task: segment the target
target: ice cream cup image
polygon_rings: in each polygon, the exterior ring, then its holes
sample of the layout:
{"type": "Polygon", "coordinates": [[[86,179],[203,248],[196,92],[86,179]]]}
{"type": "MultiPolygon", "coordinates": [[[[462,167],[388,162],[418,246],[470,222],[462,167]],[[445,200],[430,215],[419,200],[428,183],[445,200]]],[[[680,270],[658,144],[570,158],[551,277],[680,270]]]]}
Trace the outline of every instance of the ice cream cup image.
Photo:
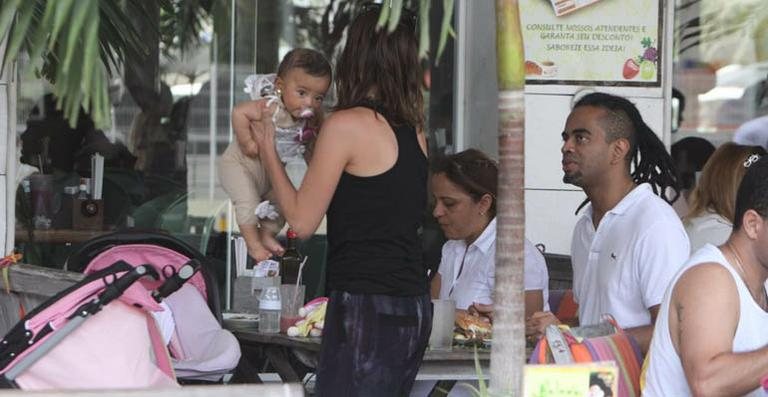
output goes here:
{"type": "Polygon", "coordinates": [[[542,75],[546,77],[553,77],[557,75],[557,66],[554,62],[550,61],[546,60],[548,61],[543,61],[539,63],[541,65],[542,71],[542,75]]]}

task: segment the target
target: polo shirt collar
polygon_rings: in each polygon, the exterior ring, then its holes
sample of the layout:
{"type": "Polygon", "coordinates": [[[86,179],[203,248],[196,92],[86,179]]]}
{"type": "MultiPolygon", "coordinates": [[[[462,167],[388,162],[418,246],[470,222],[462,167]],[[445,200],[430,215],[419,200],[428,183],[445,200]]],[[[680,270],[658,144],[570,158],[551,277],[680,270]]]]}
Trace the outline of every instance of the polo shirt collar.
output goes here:
{"type": "Polygon", "coordinates": [[[633,189],[612,209],[608,211],[617,215],[622,215],[627,211],[636,203],[649,193],[653,193],[650,184],[646,183],[642,183],[633,189]]]}
{"type": "Polygon", "coordinates": [[[496,232],[496,217],[494,217],[489,223],[481,234],[471,245],[477,248],[485,254],[489,251],[495,242],[496,232]]]}
{"type": "MultiPolygon", "coordinates": [[[[649,183],[642,183],[634,188],[613,208],[608,211],[608,213],[619,215],[623,214],[637,202],[649,193],[652,193],[652,189],[649,183]]],[[[583,216],[592,219],[593,211],[592,203],[588,203],[584,208],[583,216]]]]}

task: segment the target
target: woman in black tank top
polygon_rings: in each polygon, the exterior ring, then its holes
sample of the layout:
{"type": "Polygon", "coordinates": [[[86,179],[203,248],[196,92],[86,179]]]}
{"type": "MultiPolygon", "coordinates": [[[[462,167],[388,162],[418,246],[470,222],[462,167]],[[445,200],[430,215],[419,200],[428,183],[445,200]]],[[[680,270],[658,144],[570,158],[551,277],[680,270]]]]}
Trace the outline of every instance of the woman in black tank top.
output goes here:
{"type": "Polygon", "coordinates": [[[421,362],[430,335],[432,311],[419,231],[426,209],[428,168],[423,135],[423,103],[415,15],[405,12],[394,32],[376,28],[379,12],[379,7],[366,7],[350,26],[346,45],[337,63],[336,79],[338,99],[336,110],[322,126],[307,173],[297,192],[290,183],[274,150],[274,132],[270,122],[252,126],[259,148],[261,160],[267,170],[280,208],[287,221],[300,237],[312,235],[327,209],[329,251],[326,277],[330,300],[327,309],[319,366],[317,370],[317,390],[319,396],[408,396],[421,362]],[[394,163],[387,168],[381,164],[388,153],[396,155],[394,163]]]}

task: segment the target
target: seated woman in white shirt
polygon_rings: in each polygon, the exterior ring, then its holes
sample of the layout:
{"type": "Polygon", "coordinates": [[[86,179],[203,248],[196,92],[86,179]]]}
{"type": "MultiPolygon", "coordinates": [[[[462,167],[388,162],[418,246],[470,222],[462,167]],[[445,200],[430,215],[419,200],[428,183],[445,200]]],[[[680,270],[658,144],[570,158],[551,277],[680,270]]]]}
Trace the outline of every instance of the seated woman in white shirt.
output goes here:
{"type": "MultiPolygon", "coordinates": [[[[443,246],[441,261],[438,272],[432,280],[431,291],[433,298],[454,300],[458,310],[466,310],[475,304],[491,305],[494,286],[496,234],[496,205],[498,170],[497,163],[479,150],[470,149],[438,159],[432,166],[431,189],[435,202],[433,213],[448,240],[443,246]]],[[[526,317],[535,312],[548,309],[548,273],[543,256],[533,244],[526,239],[524,248],[525,266],[524,284],[526,317]]]]}
{"type": "Polygon", "coordinates": [[[763,156],[766,152],[761,146],[746,146],[728,142],[722,145],[714,152],[705,165],[699,180],[691,195],[691,203],[690,210],[687,216],[683,218],[683,223],[690,242],[691,253],[695,252],[707,243],[715,245],[723,244],[731,234],[737,189],[747,169],[746,164],[753,155],[763,156]]]}

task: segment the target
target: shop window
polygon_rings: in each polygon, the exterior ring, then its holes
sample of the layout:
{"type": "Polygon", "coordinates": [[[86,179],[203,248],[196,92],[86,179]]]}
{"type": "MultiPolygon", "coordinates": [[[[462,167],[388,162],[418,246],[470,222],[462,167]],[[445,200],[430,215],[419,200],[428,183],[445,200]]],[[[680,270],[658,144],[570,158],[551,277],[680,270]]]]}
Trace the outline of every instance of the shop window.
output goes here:
{"type": "MultiPolygon", "coordinates": [[[[690,1],[678,1],[676,11],[675,57],[673,86],[684,99],[684,109],[680,113],[681,117],[673,142],[689,136],[701,137],[717,145],[731,140],[735,131],[744,123],[768,114],[767,78],[768,74],[768,12],[762,0],[743,0],[724,2],[712,0],[694,0],[690,1]]],[[[681,100],[676,101],[675,111],[680,111],[681,100]]]]}
{"type": "MultiPolygon", "coordinates": [[[[227,197],[220,185],[216,160],[233,139],[230,124],[231,105],[248,99],[243,82],[249,74],[274,72],[281,57],[293,47],[310,47],[320,51],[333,61],[343,43],[345,22],[341,15],[353,2],[322,0],[283,2],[259,2],[236,0],[227,2],[231,19],[222,21],[205,20],[197,45],[184,51],[160,51],[159,65],[133,64],[111,82],[112,124],[106,129],[97,129],[83,111],[76,128],[70,128],[56,107],[50,86],[27,70],[28,62],[19,62],[16,130],[24,180],[17,189],[16,212],[16,247],[24,254],[26,263],[60,268],[70,253],[86,240],[110,232],[127,228],[164,231],[187,242],[208,256],[229,264],[228,239],[237,230],[227,197]],[[104,156],[103,193],[103,217],[95,224],[85,225],[72,217],[81,182],[88,186],[86,194],[91,195],[92,157],[96,152],[104,156]],[[29,178],[34,172],[46,175],[29,178]]],[[[425,73],[425,83],[435,95],[426,92],[431,152],[440,152],[451,144],[453,66],[452,43],[438,65],[424,61],[432,73],[425,73]]],[[[434,15],[432,27],[440,26],[440,15],[434,15]]],[[[147,42],[157,42],[157,38],[147,35],[147,42]]],[[[333,105],[333,95],[329,95],[327,106],[333,105]]]]}

